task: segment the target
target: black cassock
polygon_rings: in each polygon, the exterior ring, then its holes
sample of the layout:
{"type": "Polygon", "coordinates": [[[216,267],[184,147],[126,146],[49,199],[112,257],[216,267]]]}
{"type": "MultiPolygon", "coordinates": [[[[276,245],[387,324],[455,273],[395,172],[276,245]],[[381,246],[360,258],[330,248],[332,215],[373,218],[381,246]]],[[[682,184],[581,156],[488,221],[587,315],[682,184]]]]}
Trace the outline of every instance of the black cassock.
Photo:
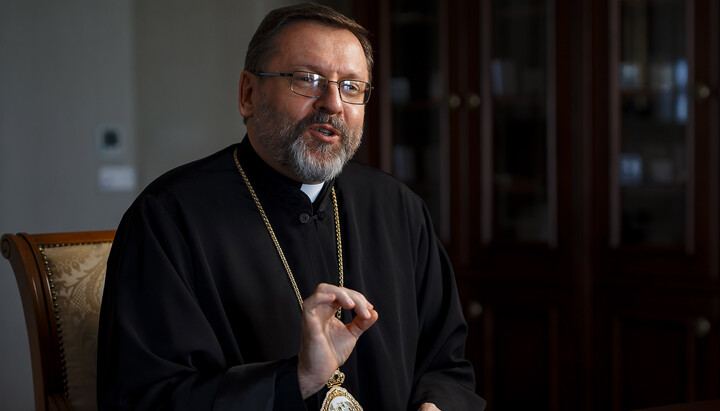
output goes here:
{"type": "MultiPolygon", "coordinates": [[[[338,269],[333,208],[328,183],[313,204],[300,189],[300,184],[283,177],[265,164],[246,139],[241,143],[167,173],[147,187],[127,211],[117,231],[109,261],[100,321],[98,360],[98,394],[100,409],[279,410],[319,409],[325,389],[303,402],[297,382],[297,358],[301,327],[301,311],[291,283],[266,228],[233,159],[233,149],[238,148],[238,157],[262,203],[292,270],[303,298],[309,297],[320,282],[338,284],[338,269]]],[[[354,351],[341,369],[346,375],[344,386],[367,411],[417,409],[422,402],[434,402],[443,410],[482,410],[484,401],[473,392],[473,371],[464,357],[466,330],[450,263],[433,231],[428,212],[420,198],[387,174],[351,162],[334,182],[339,206],[345,286],[363,293],[379,313],[379,321],[361,336],[354,351]]],[[[343,310],[343,321],[350,321],[353,312],[343,310]]]]}

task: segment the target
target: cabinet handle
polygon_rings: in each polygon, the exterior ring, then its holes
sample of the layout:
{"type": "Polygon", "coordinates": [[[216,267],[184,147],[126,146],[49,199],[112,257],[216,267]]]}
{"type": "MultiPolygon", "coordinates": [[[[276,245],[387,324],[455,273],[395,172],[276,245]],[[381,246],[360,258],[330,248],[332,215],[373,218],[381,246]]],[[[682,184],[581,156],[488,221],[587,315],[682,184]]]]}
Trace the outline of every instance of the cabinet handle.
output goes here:
{"type": "Polygon", "coordinates": [[[473,93],[469,95],[468,100],[468,106],[473,109],[480,107],[482,100],[478,93],[473,93]]]}
{"type": "Polygon", "coordinates": [[[694,331],[697,338],[702,338],[709,334],[712,327],[710,321],[704,317],[700,317],[695,320],[694,327],[694,331]]]}
{"type": "Polygon", "coordinates": [[[471,300],[467,305],[466,309],[467,311],[468,319],[472,320],[476,320],[482,315],[483,311],[483,307],[479,302],[475,300],[471,300]]]}
{"type": "Polygon", "coordinates": [[[710,87],[706,84],[702,82],[698,82],[696,86],[696,95],[699,100],[706,100],[710,97],[711,93],[711,91],[710,87]]]}
{"type": "Polygon", "coordinates": [[[451,93],[448,99],[448,104],[450,108],[451,109],[455,109],[459,108],[462,104],[462,100],[460,96],[456,93],[451,93]]]}

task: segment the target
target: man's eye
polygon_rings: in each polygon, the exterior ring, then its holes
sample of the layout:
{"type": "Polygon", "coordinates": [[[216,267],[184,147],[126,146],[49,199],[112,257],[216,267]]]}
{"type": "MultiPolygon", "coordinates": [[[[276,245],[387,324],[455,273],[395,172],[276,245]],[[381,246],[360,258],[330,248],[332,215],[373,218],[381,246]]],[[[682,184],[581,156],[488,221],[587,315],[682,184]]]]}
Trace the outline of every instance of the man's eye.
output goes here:
{"type": "Polygon", "coordinates": [[[344,82],[343,81],[342,86],[343,91],[354,94],[360,93],[362,90],[359,84],[351,82],[344,82]]]}
{"type": "Polygon", "coordinates": [[[306,74],[298,75],[295,77],[295,81],[298,82],[308,85],[310,85],[314,83],[318,83],[320,80],[319,76],[310,74],[306,74]]]}

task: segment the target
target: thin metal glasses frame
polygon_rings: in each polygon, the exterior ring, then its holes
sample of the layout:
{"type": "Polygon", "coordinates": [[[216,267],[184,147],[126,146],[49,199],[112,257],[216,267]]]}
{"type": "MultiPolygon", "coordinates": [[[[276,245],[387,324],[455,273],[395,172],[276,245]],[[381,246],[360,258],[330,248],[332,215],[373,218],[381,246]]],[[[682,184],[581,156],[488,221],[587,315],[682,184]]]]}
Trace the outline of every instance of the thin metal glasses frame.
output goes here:
{"type": "Polygon", "coordinates": [[[295,71],[291,73],[256,72],[252,73],[257,76],[266,77],[291,77],[291,91],[302,96],[312,98],[320,98],[326,91],[330,83],[337,83],[339,95],[342,101],[349,104],[361,105],[367,104],[369,100],[372,89],[374,89],[370,83],[360,80],[347,80],[333,81],[322,75],[316,73],[304,71],[295,71]],[[317,77],[318,80],[323,80],[323,86],[321,92],[317,95],[311,95],[305,94],[295,89],[295,76],[297,73],[301,73],[317,77]],[[363,94],[363,101],[361,102],[348,101],[346,96],[344,95],[341,87],[343,83],[361,83],[367,86],[366,87],[362,94],[363,94]]]}

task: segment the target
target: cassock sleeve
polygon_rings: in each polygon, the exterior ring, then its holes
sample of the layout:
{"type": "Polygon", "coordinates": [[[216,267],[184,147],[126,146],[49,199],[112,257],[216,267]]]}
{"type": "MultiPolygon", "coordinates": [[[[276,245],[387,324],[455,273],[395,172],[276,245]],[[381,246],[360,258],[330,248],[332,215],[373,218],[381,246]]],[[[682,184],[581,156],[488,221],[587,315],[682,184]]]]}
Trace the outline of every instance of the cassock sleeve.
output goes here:
{"type": "Polygon", "coordinates": [[[109,260],[99,331],[98,364],[98,404],[100,410],[151,410],[162,409],[215,410],[246,409],[271,411],[276,409],[305,410],[297,380],[297,363],[295,358],[265,363],[244,363],[225,316],[211,277],[198,259],[187,238],[192,231],[175,210],[170,211],[153,196],[145,196],[138,199],[122,219],[109,260]]]}
{"type": "Polygon", "coordinates": [[[417,263],[417,298],[420,332],[413,389],[410,402],[410,410],[416,410],[425,402],[434,403],[441,411],[458,410],[483,410],[486,402],[474,392],[474,378],[471,364],[465,358],[465,344],[467,333],[467,326],[462,312],[453,271],[447,255],[433,231],[431,220],[427,208],[423,205],[424,223],[420,231],[416,257],[417,263]]]}

